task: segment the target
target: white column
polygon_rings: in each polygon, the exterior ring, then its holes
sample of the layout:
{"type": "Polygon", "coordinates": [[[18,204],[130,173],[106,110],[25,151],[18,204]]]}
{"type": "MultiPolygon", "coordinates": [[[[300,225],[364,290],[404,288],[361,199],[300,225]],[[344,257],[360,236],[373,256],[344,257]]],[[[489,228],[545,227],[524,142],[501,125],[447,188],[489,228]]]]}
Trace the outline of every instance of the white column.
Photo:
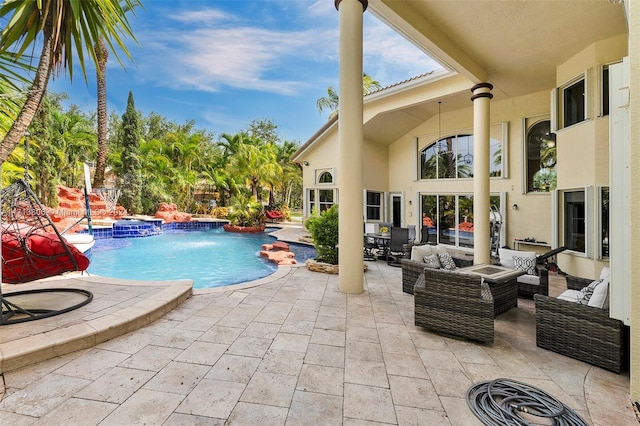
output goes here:
{"type": "Polygon", "coordinates": [[[339,13],[339,166],[338,172],[339,224],[339,290],[345,293],[362,293],[364,285],[363,269],[364,265],[363,256],[363,199],[362,156],[363,134],[363,94],[362,85],[363,67],[362,63],[363,37],[363,13],[367,6],[367,0],[334,0],[339,13]]]}
{"type": "MultiPolygon", "coordinates": [[[[627,17],[629,28],[629,54],[630,66],[629,91],[631,95],[629,100],[630,144],[630,165],[636,165],[640,164],[640,101],[636,94],[640,93],[640,46],[638,42],[640,35],[640,4],[636,1],[624,2],[627,6],[627,17]]],[[[634,260],[630,265],[631,271],[630,294],[628,295],[630,300],[630,389],[631,401],[640,402],[640,263],[634,260]]],[[[633,218],[640,209],[640,168],[633,166],[630,169],[630,195],[631,199],[629,217],[633,218]]],[[[640,254],[640,227],[631,225],[631,233],[626,237],[630,239],[630,259],[637,259],[640,254]]],[[[612,252],[612,256],[617,255],[612,252]]]]}
{"type": "Polygon", "coordinates": [[[474,207],[474,264],[490,263],[490,141],[490,100],[493,96],[490,92],[493,87],[490,83],[481,83],[476,85],[471,89],[474,114],[473,118],[474,126],[473,136],[474,140],[474,191],[473,195],[474,207]]]}

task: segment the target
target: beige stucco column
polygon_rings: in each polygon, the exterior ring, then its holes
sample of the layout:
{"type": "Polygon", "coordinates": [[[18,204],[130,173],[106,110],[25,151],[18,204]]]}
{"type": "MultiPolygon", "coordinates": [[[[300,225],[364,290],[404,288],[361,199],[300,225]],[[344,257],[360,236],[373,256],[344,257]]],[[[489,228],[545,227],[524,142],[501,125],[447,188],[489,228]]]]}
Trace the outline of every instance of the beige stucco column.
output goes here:
{"type": "MultiPolygon", "coordinates": [[[[634,218],[640,211],[640,167],[636,167],[640,162],[640,97],[633,95],[640,93],[640,45],[638,41],[640,37],[640,3],[631,0],[628,4],[629,40],[630,82],[629,93],[633,94],[629,97],[630,147],[630,164],[633,165],[630,170],[630,194],[631,198],[629,215],[634,218]]],[[[630,391],[631,401],[640,402],[640,262],[632,261],[630,268],[630,369],[630,391]]],[[[640,259],[640,226],[630,226],[630,259],[640,259]]]]}
{"type": "Polygon", "coordinates": [[[361,293],[364,287],[363,266],[363,187],[362,164],[363,126],[363,92],[362,87],[363,65],[363,13],[367,6],[367,0],[334,0],[339,13],[339,156],[337,175],[338,182],[339,226],[339,290],[345,293],[361,293]]]}
{"type": "Polygon", "coordinates": [[[474,115],[473,114],[474,163],[474,191],[473,195],[474,221],[474,264],[481,264],[490,262],[490,163],[490,101],[493,96],[490,92],[494,87],[488,83],[481,83],[476,85],[471,89],[474,115]]]}

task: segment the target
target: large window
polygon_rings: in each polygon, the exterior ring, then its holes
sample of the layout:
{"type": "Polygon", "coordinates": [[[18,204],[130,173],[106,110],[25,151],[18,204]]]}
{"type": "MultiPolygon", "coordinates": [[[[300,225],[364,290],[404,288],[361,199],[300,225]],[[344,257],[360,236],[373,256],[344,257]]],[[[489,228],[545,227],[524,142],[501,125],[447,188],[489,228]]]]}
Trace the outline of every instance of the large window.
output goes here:
{"type": "MultiPolygon", "coordinates": [[[[422,223],[422,240],[434,244],[445,244],[459,247],[474,248],[473,199],[472,195],[454,195],[440,194],[438,195],[421,195],[422,223]]],[[[500,196],[490,196],[490,205],[496,209],[500,210],[500,196]]]]}
{"type": "Polygon", "coordinates": [[[563,223],[563,244],[570,250],[582,253],[586,253],[586,237],[585,233],[586,229],[586,199],[584,190],[579,190],[575,191],[567,191],[563,192],[563,197],[562,202],[564,214],[563,223]]]}
{"type": "Polygon", "coordinates": [[[591,72],[586,71],[567,83],[557,88],[552,91],[551,107],[553,124],[552,125],[552,131],[568,127],[587,120],[591,115],[589,112],[589,85],[588,83],[591,79],[591,72]]]}
{"type": "Polygon", "coordinates": [[[383,201],[383,193],[374,191],[366,191],[366,203],[365,207],[366,213],[366,221],[382,221],[383,201]]]}
{"type": "Polygon", "coordinates": [[[320,184],[328,184],[333,183],[333,176],[331,172],[329,171],[318,171],[318,175],[317,182],[320,184]]]}
{"type": "Polygon", "coordinates": [[[548,192],[555,189],[557,184],[556,165],[556,139],[555,134],[550,131],[550,120],[543,120],[529,126],[526,137],[526,184],[527,192],[548,192]]]}
{"type": "MultiPolygon", "coordinates": [[[[467,134],[458,134],[441,138],[425,146],[420,153],[420,179],[452,179],[473,178],[474,160],[474,148],[473,135],[467,134]]],[[[502,126],[492,126],[490,142],[490,176],[495,177],[502,176],[502,126]]]]}
{"type": "Polygon", "coordinates": [[[567,127],[585,120],[586,116],[585,100],[586,94],[585,79],[583,77],[577,81],[562,89],[563,103],[563,121],[564,127],[567,127]]]}
{"type": "Polygon", "coordinates": [[[335,189],[318,189],[312,188],[307,190],[307,214],[310,215],[314,213],[319,213],[328,209],[334,204],[335,194],[335,189]]]}

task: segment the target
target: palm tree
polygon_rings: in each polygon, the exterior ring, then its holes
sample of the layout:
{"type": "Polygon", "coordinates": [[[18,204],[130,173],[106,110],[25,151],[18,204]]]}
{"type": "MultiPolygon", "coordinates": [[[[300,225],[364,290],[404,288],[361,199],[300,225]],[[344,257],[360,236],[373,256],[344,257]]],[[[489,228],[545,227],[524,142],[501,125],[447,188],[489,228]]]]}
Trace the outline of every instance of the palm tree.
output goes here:
{"type": "Polygon", "coordinates": [[[96,162],[93,186],[97,188],[104,186],[104,175],[108,150],[107,127],[107,106],[106,83],[106,66],[108,58],[108,51],[102,38],[95,47],[96,53],[98,58],[97,79],[97,135],[98,153],[96,162]]]}
{"type": "MultiPolygon", "coordinates": [[[[102,37],[94,47],[94,51],[98,60],[97,65],[97,119],[98,141],[98,153],[96,162],[93,187],[102,187],[104,183],[104,176],[108,151],[107,126],[108,122],[107,115],[106,69],[109,52],[102,37]]],[[[123,8],[125,13],[131,11],[125,2],[123,8]]]]}
{"type": "Polygon", "coordinates": [[[19,142],[33,119],[44,97],[50,76],[56,76],[64,68],[68,69],[70,80],[73,76],[73,60],[76,56],[86,81],[85,56],[87,52],[96,65],[98,58],[93,48],[102,38],[116,55],[115,48],[116,44],[129,58],[130,55],[123,41],[123,36],[128,36],[135,40],[125,13],[140,4],[140,0],[99,0],[87,1],[65,0],[7,0],[0,8],[0,16],[9,23],[0,36],[0,54],[6,54],[9,49],[16,48],[16,57],[22,57],[29,48],[37,43],[42,43],[41,53],[32,84],[27,92],[26,99],[19,114],[0,145],[0,161],[4,161],[19,142]],[[42,41],[37,40],[41,32],[43,37],[42,41]]]}
{"type": "MultiPolygon", "coordinates": [[[[317,107],[320,113],[322,113],[323,109],[327,109],[331,111],[329,119],[333,118],[338,112],[339,102],[339,98],[338,94],[334,88],[330,86],[327,90],[327,97],[319,98],[317,101],[317,107]]],[[[363,94],[365,95],[372,91],[380,89],[381,85],[378,81],[374,80],[367,74],[363,72],[363,94]]]]}
{"type": "Polygon", "coordinates": [[[59,170],[60,176],[60,180],[66,185],[72,187],[76,187],[79,182],[79,171],[84,161],[88,160],[95,151],[95,141],[96,139],[93,127],[88,117],[84,115],[76,108],[73,108],[65,114],[60,111],[52,111],[52,139],[56,141],[60,149],[59,152],[63,155],[62,159],[63,163],[59,170]]]}

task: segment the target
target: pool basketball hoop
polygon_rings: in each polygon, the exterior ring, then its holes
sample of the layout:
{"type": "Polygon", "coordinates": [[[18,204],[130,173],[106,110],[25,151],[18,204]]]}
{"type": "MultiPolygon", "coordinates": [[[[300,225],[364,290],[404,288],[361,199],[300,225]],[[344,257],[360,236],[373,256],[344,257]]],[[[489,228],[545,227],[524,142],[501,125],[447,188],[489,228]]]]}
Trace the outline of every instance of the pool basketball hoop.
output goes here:
{"type": "Polygon", "coordinates": [[[105,202],[106,209],[110,214],[115,214],[116,212],[117,201],[119,197],[121,192],[119,188],[98,188],[94,190],[98,196],[105,202]]]}

